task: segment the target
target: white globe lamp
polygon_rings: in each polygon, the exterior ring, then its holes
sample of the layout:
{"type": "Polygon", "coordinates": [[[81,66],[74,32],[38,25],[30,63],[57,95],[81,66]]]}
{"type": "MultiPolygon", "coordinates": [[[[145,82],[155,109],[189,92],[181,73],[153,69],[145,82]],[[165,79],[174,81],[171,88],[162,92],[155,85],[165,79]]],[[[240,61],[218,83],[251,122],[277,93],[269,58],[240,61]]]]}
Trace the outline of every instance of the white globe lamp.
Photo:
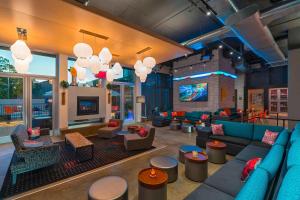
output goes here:
{"type": "Polygon", "coordinates": [[[151,68],[153,68],[156,64],[156,60],[152,57],[147,57],[143,59],[143,63],[146,67],[151,68]]]}
{"type": "Polygon", "coordinates": [[[31,52],[29,48],[23,40],[18,40],[12,45],[11,45],[10,49],[13,55],[16,59],[24,60],[31,55],[31,52]]]}
{"type": "Polygon", "coordinates": [[[88,66],[90,65],[89,58],[83,57],[78,57],[76,61],[77,66],[84,68],[90,67],[88,66]]]}
{"type": "Polygon", "coordinates": [[[98,56],[94,55],[89,59],[89,65],[90,69],[94,75],[95,74],[96,74],[100,71],[101,67],[100,68],[101,64],[98,56]]]}
{"type": "Polygon", "coordinates": [[[76,68],[77,72],[77,76],[78,80],[83,81],[86,77],[86,69],[81,67],[78,67],[76,68]]]}
{"type": "Polygon", "coordinates": [[[103,71],[107,72],[109,69],[109,65],[107,64],[101,64],[100,69],[99,71],[103,71]]]}
{"type": "Polygon", "coordinates": [[[93,52],[93,50],[91,46],[85,43],[77,43],[73,48],[73,53],[74,53],[76,57],[81,58],[87,58],[92,56],[93,52]]]}
{"type": "Polygon", "coordinates": [[[110,69],[108,70],[107,70],[106,74],[106,78],[108,82],[112,82],[114,79],[114,75],[112,70],[110,69]]]}
{"type": "Polygon", "coordinates": [[[109,64],[109,63],[112,59],[112,55],[110,51],[107,47],[105,47],[100,51],[99,56],[99,58],[101,62],[101,63],[105,64],[109,64]]]}

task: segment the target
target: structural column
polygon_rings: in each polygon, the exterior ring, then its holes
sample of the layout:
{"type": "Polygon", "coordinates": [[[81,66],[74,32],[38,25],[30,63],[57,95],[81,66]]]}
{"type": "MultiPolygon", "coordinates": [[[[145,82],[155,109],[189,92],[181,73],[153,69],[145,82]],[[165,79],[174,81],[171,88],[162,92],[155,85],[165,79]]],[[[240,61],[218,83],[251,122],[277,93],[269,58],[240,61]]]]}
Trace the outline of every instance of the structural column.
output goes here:
{"type": "MultiPolygon", "coordinates": [[[[300,58],[300,37],[299,39],[300,31],[300,27],[289,30],[288,41],[288,45],[289,49],[288,54],[288,94],[289,92],[288,101],[288,114],[289,118],[293,119],[297,119],[300,120],[300,80],[300,58]]],[[[296,122],[289,122],[289,128],[293,128],[296,122]]]]}
{"type": "Polygon", "coordinates": [[[142,110],[142,104],[140,103],[136,103],[136,98],[137,96],[141,96],[142,94],[142,88],[140,80],[136,75],[135,86],[135,94],[134,98],[135,110],[135,118],[136,122],[141,122],[142,110]]]}

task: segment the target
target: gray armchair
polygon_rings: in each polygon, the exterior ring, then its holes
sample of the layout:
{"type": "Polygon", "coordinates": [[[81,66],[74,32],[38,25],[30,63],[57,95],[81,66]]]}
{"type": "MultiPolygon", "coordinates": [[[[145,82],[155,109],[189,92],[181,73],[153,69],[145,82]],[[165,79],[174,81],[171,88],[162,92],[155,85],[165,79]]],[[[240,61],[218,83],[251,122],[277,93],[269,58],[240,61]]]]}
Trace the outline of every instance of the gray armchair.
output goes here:
{"type": "Polygon", "coordinates": [[[59,149],[59,145],[52,143],[50,136],[43,130],[41,133],[42,136],[35,140],[43,142],[43,146],[39,147],[30,148],[26,148],[23,144],[24,140],[28,139],[28,134],[25,125],[18,125],[10,136],[15,147],[15,156],[13,158],[11,166],[12,180],[13,184],[15,184],[17,179],[17,175],[23,173],[34,170],[53,165],[59,161],[60,157],[59,149]]]}
{"type": "Polygon", "coordinates": [[[102,138],[109,139],[115,137],[118,132],[122,131],[123,125],[123,120],[115,119],[110,119],[109,122],[117,122],[118,126],[116,127],[110,127],[106,126],[102,128],[99,128],[98,131],[98,136],[102,138]]]}
{"type": "Polygon", "coordinates": [[[146,137],[142,137],[137,134],[128,134],[124,135],[124,145],[127,151],[144,149],[148,149],[151,148],[155,137],[155,128],[154,128],[151,126],[145,126],[146,130],[147,128],[148,133],[146,137]]]}

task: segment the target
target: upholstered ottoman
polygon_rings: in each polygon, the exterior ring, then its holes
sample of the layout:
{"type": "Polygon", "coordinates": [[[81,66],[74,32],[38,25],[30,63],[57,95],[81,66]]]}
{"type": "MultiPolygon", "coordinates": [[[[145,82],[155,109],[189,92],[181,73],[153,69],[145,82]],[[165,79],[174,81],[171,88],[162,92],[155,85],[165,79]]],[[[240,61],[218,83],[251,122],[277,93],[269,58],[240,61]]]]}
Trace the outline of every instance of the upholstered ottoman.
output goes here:
{"type": "Polygon", "coordinates": [[[127,181],[124,179],[120,177],[116,176],[108,176],[100,179],[92,184],[89,190],[88,197],[89,200],[128,200],[128,188],[127,181]]]}
{"type": "Polygon", "coordinates": [[[170,129],[173,130],[179,130],[181,128],[181,124],[178,122],[172,122],[170,125],[170,129]]]}
{"type": "Polygon", "coordinates": [[[190,124],[184,124],[186,125],[182,125],[182,132],[187,133],[192,133],[194,130],[194,126],[190,124]]]}
{"type": "Polygon", "coordinates": [[[179,152],[179,160],[181,163],[185,163],[185,156],[184,156],[185,154],[193,151],[198,151],[196,152],[201,153],[203,151],[200,147],[192,145],[182,145],[181,147],[180,145],[179,152]]]}
{"type": "Polygon", "coordinates": [[[208,157],[204,154],[199,153],[198,155],[194,157],[192,153],[188,153],[184,155],[186,160],[185,163],[185,173],[186,177],[193,181],[199,182],[203,182],[208,176],[208,164],[207,166],[208,157]]]}
{"type": "Polygon", "coordinates": [[[168,183],[174,182],[177,180],[178,174],[178,161],[174,158],[166,156],[156,156],[158,157],[153,157],[150,161],[150,166],[164,171],[168,174],[168,183]]]}

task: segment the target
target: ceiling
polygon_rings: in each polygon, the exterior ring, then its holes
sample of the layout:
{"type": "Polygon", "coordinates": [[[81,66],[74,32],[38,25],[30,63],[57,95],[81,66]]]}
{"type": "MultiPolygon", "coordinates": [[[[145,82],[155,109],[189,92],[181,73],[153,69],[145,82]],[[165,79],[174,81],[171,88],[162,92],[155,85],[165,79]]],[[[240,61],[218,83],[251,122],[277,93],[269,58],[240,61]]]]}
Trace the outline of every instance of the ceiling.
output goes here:
{"type": "Polygon", "coordinates": [[[177,43],[166,38],[137,29],[132,26],[127,26],[120,22],[107,18],[92,11],[89,11],[60,0],[0,0],[0,29],[6,31],[0,31],[0,41],[5,45],[11,45],[17,39],[16,27],[26,28],[28,32],[27,43],[32,50],[66,54],[70,56],[73,55],[72,49],[75,44],[83,41],[90,44],[93,48],[96,55],[104,47],[108,47],[111,51],[115,55],[113,59],[124,65],[132,66],[136,61],[137,58],[142,58],[148,55],[155,57],[158,63],[163,62],[191,53],[191,50],[182,46],[177,43]],[[80,29],[103,35],[109,38],[106,40],[80,33],[79,32],[80,29]],[[140,55],[135,53],[149,47],[152,49],[140,55]]]}

